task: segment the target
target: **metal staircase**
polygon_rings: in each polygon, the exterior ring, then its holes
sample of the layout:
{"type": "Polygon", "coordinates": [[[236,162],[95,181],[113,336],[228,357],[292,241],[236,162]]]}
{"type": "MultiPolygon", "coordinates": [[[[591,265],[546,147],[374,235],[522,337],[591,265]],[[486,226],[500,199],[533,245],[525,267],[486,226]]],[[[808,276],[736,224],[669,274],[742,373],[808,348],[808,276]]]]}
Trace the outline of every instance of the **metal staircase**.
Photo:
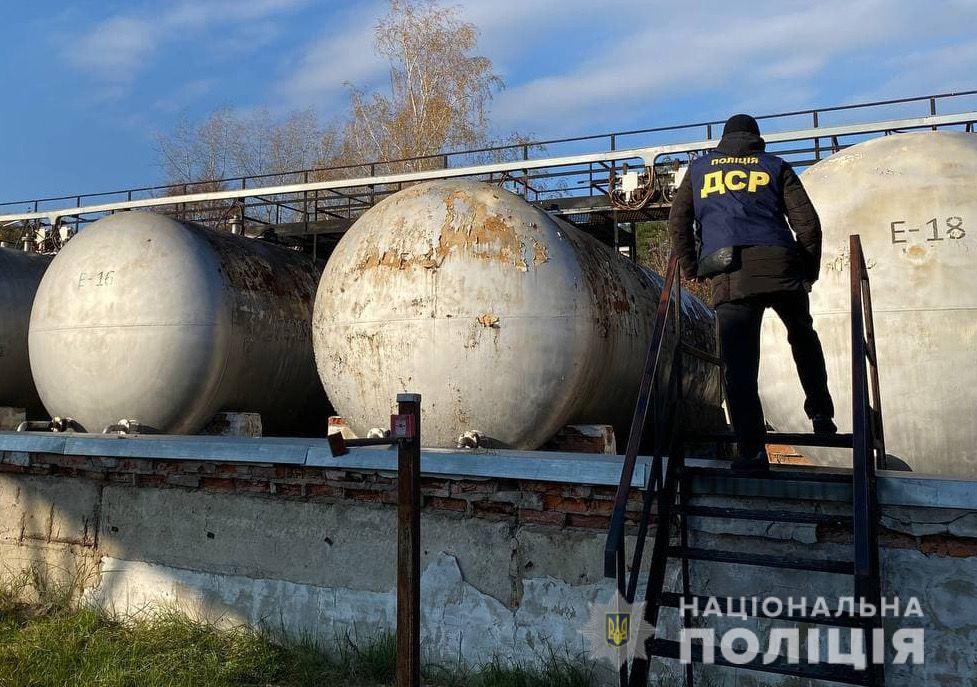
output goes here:
{"type": "MultiPolygon", "coordinates": [[[[676,256],[671,258],[660,301],[605,548],[605,576],[616,579],[618,591],[629,604],[644,600],[643,617],[632,619],[631,633],[657,627],[661,608],[682,608],[682,627],[692,627],[689,606],[711,597],[697,595],[690,587],[690,565],[699,560],[733,565],[796,570],[851,576],[853,597],[878,608],[881,599],[875,471],[886,464],[869,280],[859,237],[850,238],[853,432],[847,435],[768,434],[767,443],[851,448],[853,462],[850,470],[774,465],[768,475],[737,476],[726,468],[686,465],[686,450],[689,443],[731,443],[733,434],[691,435],[682,434],[682,363],[687,356],[719,366],[718,357],[682,342],[680,270],[676,256]],[[690,544],[688,517],[832,525],[850,530],[854,555],[847,561],[695,547],[690,544]],[[768,480],[851,485],[851,515],[839,515],[783,510],[774,511],[693,505],[696,485],[718,480],[768,480]],[[638,454],[646,429],[652,431],[652,483],[648,483],[637,519],[636,542],[627,566],[625,547],[628,498],[638,454]],[[643,576],[642,560],[649,533],[653,508],[656,512],[646,586],[639,594],[639,577],[643,576]],[[681,592],[665,590],[666,566],[672,560],[681,566],[681,592]]],[[[872,661],[869,650],[865,669],[778,657],[772,661],[758,656],[746,663],[731,663],[716,652],[713,664],[836,683],[875,686],[884,684],[883,666],[872,661]]],[[[850,613],[811,614],[810,610],[772,614],[761,607],[747,609],[747,615],[772,621],[864,629],[867,638],[880,623],[879,615],[859,615],[857,602],[850,613]]],[[[643,687],[648,684],[650,659],[637,657],[620,667],[621,687],[643,687]]],[[[645,644],[645,655],[679,659],[681,642],[651,633],[645,644]]],[[[702,662],[702,645],[691,645],[691,661],[683,665],[686,686],[694,683],[693,663],[702,662]]]]}

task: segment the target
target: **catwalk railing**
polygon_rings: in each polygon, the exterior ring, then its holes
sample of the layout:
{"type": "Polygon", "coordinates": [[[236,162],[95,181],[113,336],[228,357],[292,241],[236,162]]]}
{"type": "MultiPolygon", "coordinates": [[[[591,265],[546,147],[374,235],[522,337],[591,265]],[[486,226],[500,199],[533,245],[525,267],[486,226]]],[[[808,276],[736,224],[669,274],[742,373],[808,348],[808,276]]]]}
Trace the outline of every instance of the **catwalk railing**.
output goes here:
{"type": "MultiPolygon", "coordinates": [[[[263,225],[298,224],[303,231],[340,231],[367,208],[414,180],[470,176],[511,189],[538,203],[571,197],[599,197],[606,194],[609,177],[617,164],[668,165],[677,156],[714,147],[720,129],[718,120],[533,142],[411,158],[300,170],[191,183],[141,187],[101,193],[69,195],[0,203],[0,223],[30,220],[70,223],[76,227],[107,212],[149,206],[185,218],[223,227],[238,220],[252,231],[263,225]],[[548,158],[531,158],[531,154],[546,151],[548,158]]],[[[906,130],[958,126],[972,132],[977,117],[977,91],[965,91],[764,115],[760,117],[772,150],[802,168],[850,145],[866,135],[906,130]],[[869,122],[853,126],[851,118],[869,114],[869,122]]]]}

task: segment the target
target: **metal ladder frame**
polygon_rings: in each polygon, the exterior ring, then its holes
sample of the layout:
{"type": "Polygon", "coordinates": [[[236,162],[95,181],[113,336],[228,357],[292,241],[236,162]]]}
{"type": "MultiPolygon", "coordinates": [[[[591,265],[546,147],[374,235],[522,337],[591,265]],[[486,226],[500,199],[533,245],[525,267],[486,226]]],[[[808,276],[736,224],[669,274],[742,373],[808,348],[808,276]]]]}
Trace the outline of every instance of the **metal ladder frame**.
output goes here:
{"type": "MultiPolygon", "coordinates": [[[[676,254],[670,258],[640,387],[604,553],[605,576],[616,580],[618,590],[628,603],[634,603],[653,504],[657,499],[658,511],[643,617],[638,622],[656,626],[663,599],[665,571],[670,554],[675,499],[678,494],[683,511],[688,503],[688,481],[684,468],[684,442],[677,430],[682,396],[682,358],[685,354],[719,366],[720,358],[681,341],[681,273],[676,254]],[[646,487],[637,524],[637,537],[629,575],[626,567],[625,536],[628,498],[638,454],[652,412],[653,443],[651,481],[646,487]],[[667,342],[669,319],[674,317],[673,338],[667,342]]],[[[885,468],[885,449],[871,293],[868,273],[859,235],[851,235],[849,243],[851,271],[852,399],[853,415],[852,434],[821,438],[814,435],[770,434],[767,440],[804,445],[848,446],[853,449],[852,492],[855,597],[878,606],[881,596],[878,532],[879,515],[874,471],[885,468]]],[[[620,667],[621,687],[645,687],[651,662],[647,659],[635,659],[630,666],[620,667]]],[[[857,684],[884,685],[884,668],[870,661],[857,684]]],[[[689,557],[682,556],[682,598],[689,598],[689,557]]],[[[687,519],[681,516],[681,550],[688,551],[687,519]]],[[[870,631],[879,625],[878,615],[856,624],[870,631]]],[[[686,685],[693,685],[693,671],[691,662],[685,668],[686,685]]],[[[830,669],[810,677],[829,679],[834,672],[830,669]]],[[[730,434],[703,438],[729,441],[730,434]]],[[[688,612],[683,615],[683,627],[689,627],[688,612]]],[[[804,675],[800,669],[789,674],[804,675]]],[[[808,477],[817,480],[817,472],[808,477]]],[[[660,640],[650,639],[649,646],[660,640]]]]}

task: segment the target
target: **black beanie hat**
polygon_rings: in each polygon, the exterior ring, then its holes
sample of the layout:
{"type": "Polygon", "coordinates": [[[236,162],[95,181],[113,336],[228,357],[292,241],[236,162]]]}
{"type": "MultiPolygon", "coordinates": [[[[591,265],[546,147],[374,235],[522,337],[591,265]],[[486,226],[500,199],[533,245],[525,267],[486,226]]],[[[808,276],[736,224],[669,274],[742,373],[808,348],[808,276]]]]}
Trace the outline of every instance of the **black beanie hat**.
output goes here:
{"type": "Polygon", "coordinates": [[[737,114],[732,116],[726,121],[723,131],[723,136],[734,133],[750,133],[760,137],[760,130],[757,122],[755,118],[749,115],[743,114],[737,114]]]}

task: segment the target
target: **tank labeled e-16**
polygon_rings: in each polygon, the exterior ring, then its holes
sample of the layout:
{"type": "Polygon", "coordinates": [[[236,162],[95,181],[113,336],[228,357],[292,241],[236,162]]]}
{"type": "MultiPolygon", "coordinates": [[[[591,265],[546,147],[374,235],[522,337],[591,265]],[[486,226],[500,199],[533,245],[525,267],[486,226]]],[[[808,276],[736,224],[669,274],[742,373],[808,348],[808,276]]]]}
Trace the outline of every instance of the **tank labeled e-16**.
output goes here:
{"type": "Polygon", "coordinates": [[[324,428],[328,410],[316,376],[309,326],[319,273],[308,257],[267,242],[219,232],[154,213],[128,212],[105,217],[79,232],[57,255],[40,285],[33,308],[29,334],[31,365],[42,401],[51,415],[70,418],[85,430],[97,433],[123,419],[154,432],[195,434],[219,412],[260,412],[264,428],[271,433],[302,430],[296,426],[313,403],[324,428]]]}

